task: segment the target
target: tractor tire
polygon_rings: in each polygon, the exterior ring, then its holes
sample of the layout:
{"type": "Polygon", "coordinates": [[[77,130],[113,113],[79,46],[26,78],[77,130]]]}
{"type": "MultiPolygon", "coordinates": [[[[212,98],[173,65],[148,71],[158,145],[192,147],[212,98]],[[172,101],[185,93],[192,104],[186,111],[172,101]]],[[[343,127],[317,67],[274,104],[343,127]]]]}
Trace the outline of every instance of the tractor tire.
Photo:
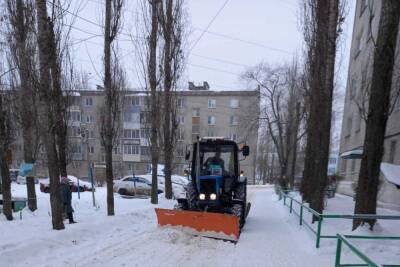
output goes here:
{"type": "Polygon", "coordinates": [[[244,183],[239,183],[234,190],[234,199],[237,199],[242,201],[243,202],[242,206],[241,204],[236,204],[233,206],[237,205],[240,205],[242,208],[242,212],[241,217],[242,215],[241,224],[243,224],[244,225],[246,218],[247,197],[247,182],[242,182],[244,183]]]}
{"type": "Polygon", "coordinates": [[[243,207],[243,205],[239,204],[234,204],[231,209],[231,213],[237,217],[239,221],[239,229],[241,230],[244,225],[245,221],[245,211],[243,207]]]}
{"type": "Polygon", "coordinates": [[[193,182],[191,182],[187,184],[186,189],[186,195],[188,207],[189,210],[198,210],[197,199],[197,191],[195,187],[194,186],[193,182]]]}

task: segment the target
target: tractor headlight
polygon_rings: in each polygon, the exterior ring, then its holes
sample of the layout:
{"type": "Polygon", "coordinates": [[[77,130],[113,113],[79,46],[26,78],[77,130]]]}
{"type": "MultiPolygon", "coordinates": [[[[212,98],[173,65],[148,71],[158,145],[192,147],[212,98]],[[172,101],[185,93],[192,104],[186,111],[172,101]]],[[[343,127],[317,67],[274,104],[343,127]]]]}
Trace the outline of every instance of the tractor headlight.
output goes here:
{"type": "Polygon", "coordinates": [[[200,200],[205,200],[205,194],[200,194],[199,197],[200,200]]]}
{"type": "Polygon", "coordinates": [[[216,200],[216,194],[212,193],[211,195],[210,193],[210,200],[216,200]]]}

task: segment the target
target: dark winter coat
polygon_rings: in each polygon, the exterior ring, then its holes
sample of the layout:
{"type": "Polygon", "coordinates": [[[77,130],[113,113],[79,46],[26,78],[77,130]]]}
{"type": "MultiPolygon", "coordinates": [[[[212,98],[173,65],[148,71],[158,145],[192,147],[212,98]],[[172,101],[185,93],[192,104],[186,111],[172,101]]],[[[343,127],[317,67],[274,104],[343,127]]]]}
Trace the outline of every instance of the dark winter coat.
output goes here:
{"type": "Polygon", "coordinates": [[[69,184],[60,183],[60,187],[61,201],[65,210],[65,212],[70,213],[68,212],[73,212],[73,210],[71,204],[72,194],[71,189],[69,184]]]}

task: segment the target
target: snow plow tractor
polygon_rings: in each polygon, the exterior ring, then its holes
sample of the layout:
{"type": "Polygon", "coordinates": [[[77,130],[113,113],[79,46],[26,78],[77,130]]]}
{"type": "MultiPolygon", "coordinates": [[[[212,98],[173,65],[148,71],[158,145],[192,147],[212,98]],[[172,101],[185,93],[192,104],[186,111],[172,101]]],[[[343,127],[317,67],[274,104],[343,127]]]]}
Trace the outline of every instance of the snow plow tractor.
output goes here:
{"type": "MultiPolygon", "coordinates": [[[[237,241],[250,209],[250,203],[247,203],[247,179],[239,168],[239,157],[245,157],[249,155],[249,147],[245,145],[240,150],[237,144],[233,141],[220,138],[205,138],[197,141],[193,146],[193,150],[191,162],[191,179],[186,187],[186,198],[177,199],[178,203],[174,210],[162,209],[156,209],[157,216],[159,225],[181,226],[193,231],[197,235],[205,236],[224,240],[237,241]]],[[[187,161],[190,157],[190,150],[186,156],[187,161]]]]}

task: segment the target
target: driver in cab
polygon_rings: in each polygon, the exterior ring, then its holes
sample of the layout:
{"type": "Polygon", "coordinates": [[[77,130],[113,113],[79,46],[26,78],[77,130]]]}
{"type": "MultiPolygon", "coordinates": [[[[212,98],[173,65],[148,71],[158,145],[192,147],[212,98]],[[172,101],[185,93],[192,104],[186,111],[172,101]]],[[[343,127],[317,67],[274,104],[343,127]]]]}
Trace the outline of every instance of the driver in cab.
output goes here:
{"type": "Polygon", "coordinates": [[[206,168],[206,170],[210,171],[211,175],[215,175],[212,170],[214,166],[219,166],[220,170],[220,174],[221,176],[224,169],[224,161],[225,160],[221,159],[221,154],[220,150],[218,150],[214,153],[216,154],[212,157],[209,157],[206,161],[204,165],[206,168]]]}

